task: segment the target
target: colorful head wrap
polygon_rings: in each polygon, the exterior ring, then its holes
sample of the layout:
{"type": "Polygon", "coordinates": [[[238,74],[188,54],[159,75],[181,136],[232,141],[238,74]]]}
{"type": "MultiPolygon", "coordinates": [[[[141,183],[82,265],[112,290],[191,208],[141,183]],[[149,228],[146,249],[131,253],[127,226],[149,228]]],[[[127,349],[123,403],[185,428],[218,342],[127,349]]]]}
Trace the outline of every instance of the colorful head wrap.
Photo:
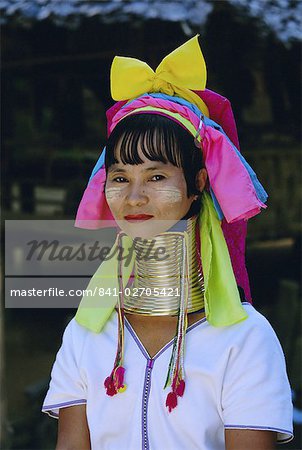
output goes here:
{"type": "MultiPolygon", "coordinates": [[[[209,192],[203,192],[200,231],[201,256],[204,279],[204,302],[207,321],[214,326],[228,326],[245,319],[246,313],[241,304],[237,284],[244,289],[246,298],[250,299],[249,283],[245,265],[245,252],[246,221],[261,211],[265,206],[267,195],[252,169],[240,153],[236,127],[231,107],[227,99],[206,89],[206,67],[196,36],[165,57],[155,72],[145,63],[132,58],[115,57],[111,69],[111,90],[113,99],[119,101],[107,111],[108,136],[119,122],[130,115],[146,113],[163,115],[176,122],[187,130],[194,137],[196,146],[202,153],[209,180],[209,192]]],[[[106,220],[115,221],[105,199],[104,189],[106,178],[104,163],[106,154],[104,149],[93,171],[79,207],[75,226],[93,229],[103,227],[106,220]]],[[[110,296],[100,297],[84,297],[76,315],[77,322],[95,332],[100,332],[116,306],[116,299],[110,296]]],[[[89,283],[88,289],[97,292],[96,288],[100,283],[121,292],[126,285],[132,272],[134,260],[126,267],[114,257],[99,268],[89,283]]],[[[123,309],[119,299],[118,307],[119,323],[118,348],[112,372],[105,382],[107,394],[111,396],[125,389],[124,382],[123,352],[124,326],[123,309]]],[[[171,356],[171,362],[176,368],[170,383],[172,390],[168,395],[166,404],[170,410],[177,405],[177,396],[183,396],[184,384],[183,371],[178,364],[181,350],[177,350],[177,356],[171,356]]],[[[129,237],[118,238],[111,252],[114,256],[117,245],[121,243],[130,246],[129,237]]],[[[178,337],[185,334],[185,320],[178,337]]]]}
{"type": "MultiPolygon", "coordinates": [[[[218,94],[204,88],[206,81],[206,72],[204,60],[196,36],[167,56],[154,72],[147,64],[132,58],[116,57],[113,62],[111,72],[111,87],[113,99],[120,100],[107,111],[108,136],[119,121],[130,114],[145,112],[162,114],[176,121],[194,135],[201,144],[205,163],[210,182],[210,194],[219,219],[222,220],[222,228],[228,247],[237,284],[243,288],[247,299],[251,299],[248,277],[245,267],[245,253],[246,220],[259,213],[267,199],[267,194],[259,182],[256,175],[239,151],[239,145],[235,122],[229,101],[218,94]],[[161,92],[143,92],[147,90],[152,91],[157,90],[161,92]],[[141,94],[138,98],[131,98],[141,94]]],[[[106,176],[104,164],[105,148],[93,171],[79,207],[76,219],[76,226],[90,229],[103,227],[105,220],[114,220],[104,194],[106,176]]]]}

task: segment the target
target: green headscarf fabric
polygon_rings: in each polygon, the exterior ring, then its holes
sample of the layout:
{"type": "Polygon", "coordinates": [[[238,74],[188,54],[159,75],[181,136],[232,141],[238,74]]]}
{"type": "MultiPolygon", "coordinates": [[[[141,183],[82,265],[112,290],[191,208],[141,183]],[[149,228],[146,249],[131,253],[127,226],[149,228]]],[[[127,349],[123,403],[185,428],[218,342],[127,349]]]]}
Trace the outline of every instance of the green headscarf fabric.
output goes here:
{"type": "MultiPolygon", "coordinates": [[[[117,303],[117,296],[111,295],[119,292],[118,271],[118,249],[120,242],[124,251],[132,248],[132,239],[124,234],[121,238],[117,237],[115,242],[110,252],[105,259],[108,259],[101,264],[87,286],[86,291],[90,292],[93,294],[83,296],[75,317],[76,321],[81,325],[96,333],[100,332],[110,317],[117,303]],[[105,292],[112,293],[105,295],[99,295],[99,288],[103,288],[105,292]]],[[[133,269],[134,261],[133,251],[131,261],[126,258],[122,259],[122,268],[123,286],[125,288],[133,269]]]]}
{"type": "Polygon", "coordinates": [[[241,321],[247,318],[247,314],[242,305],[233,270],[226,242],[221,227],[221,223],[218,218],[209,194],[204,191],[203,196],[202,207],[200,215],[200,227],[201,257],[204,279],[205,290],[204,294],[205,310],[207,320],[212,325],[217,327],[228,326],[241,321]]]}

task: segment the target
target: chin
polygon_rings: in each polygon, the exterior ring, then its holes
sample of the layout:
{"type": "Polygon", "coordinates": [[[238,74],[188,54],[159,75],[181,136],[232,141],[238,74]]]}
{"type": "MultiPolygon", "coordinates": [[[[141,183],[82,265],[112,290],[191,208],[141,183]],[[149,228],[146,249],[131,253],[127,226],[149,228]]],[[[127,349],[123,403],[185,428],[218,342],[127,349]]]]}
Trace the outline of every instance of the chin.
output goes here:
{"type": "Polygon", "coordinates": [[[134,222],[129,222],[125,220],[116,220],[121,230],[126,234],[133,239],[138,238],[149,239],[157,236],[158,235],[167,231],[174,225],[179,221],[177,220],[159,220],[151,219],[149,220],[141,221],[133,223],[134,222]]]}

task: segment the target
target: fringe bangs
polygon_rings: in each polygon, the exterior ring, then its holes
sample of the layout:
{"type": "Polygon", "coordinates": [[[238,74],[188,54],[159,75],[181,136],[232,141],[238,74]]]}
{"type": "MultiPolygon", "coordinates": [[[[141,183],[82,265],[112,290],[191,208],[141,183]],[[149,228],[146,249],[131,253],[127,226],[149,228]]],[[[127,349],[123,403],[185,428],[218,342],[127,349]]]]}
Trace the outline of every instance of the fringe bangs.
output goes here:
{"type": "MultiPolygon", "coordinates": [[[[140,114],[127,117],[120,122],[109,137],[106,148],[106,158],[105,162],[106,170],[113,164],[120,161],[124,164],[136,165],[144,163],[139,154],[140,152],[148,159],[152,161],[159,161],[165,163],[169,162],[178,167],[182,167],[182,162],[180,144],[180,137],[175,129],[177,127],[181,128],[178,124],[162,116],[151,114],[140,114]]],[[[180,132],[187,132],[181,129],[180,132]]]]}

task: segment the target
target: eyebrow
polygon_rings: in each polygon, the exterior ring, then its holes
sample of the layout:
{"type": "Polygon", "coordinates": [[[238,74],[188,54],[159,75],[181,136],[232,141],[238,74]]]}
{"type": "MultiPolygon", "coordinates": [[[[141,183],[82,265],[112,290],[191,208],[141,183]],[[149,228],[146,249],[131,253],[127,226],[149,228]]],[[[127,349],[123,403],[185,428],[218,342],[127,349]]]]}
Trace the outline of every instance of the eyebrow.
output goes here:
{"type": "Polygon", "coordinates": [[[126,170],[121,168],[117,168],[113,169],[109,168],[108,172],[113,173],[120,172],[125,173],[126,171],[126,170]]]}
{"type": "MultiPolygon", "coordinates": [[[[109,167],[109,172],[112,173],[126,173],[127,171],[127,170],[122,168],[118,168],[110,169],[109,167]]],[[[150,167],[146,169],[144,169],[145,172],[149,172],[155,170],[160,170],[160,167],[156,166],[151,166],[153,167],[150,167]]]]}

